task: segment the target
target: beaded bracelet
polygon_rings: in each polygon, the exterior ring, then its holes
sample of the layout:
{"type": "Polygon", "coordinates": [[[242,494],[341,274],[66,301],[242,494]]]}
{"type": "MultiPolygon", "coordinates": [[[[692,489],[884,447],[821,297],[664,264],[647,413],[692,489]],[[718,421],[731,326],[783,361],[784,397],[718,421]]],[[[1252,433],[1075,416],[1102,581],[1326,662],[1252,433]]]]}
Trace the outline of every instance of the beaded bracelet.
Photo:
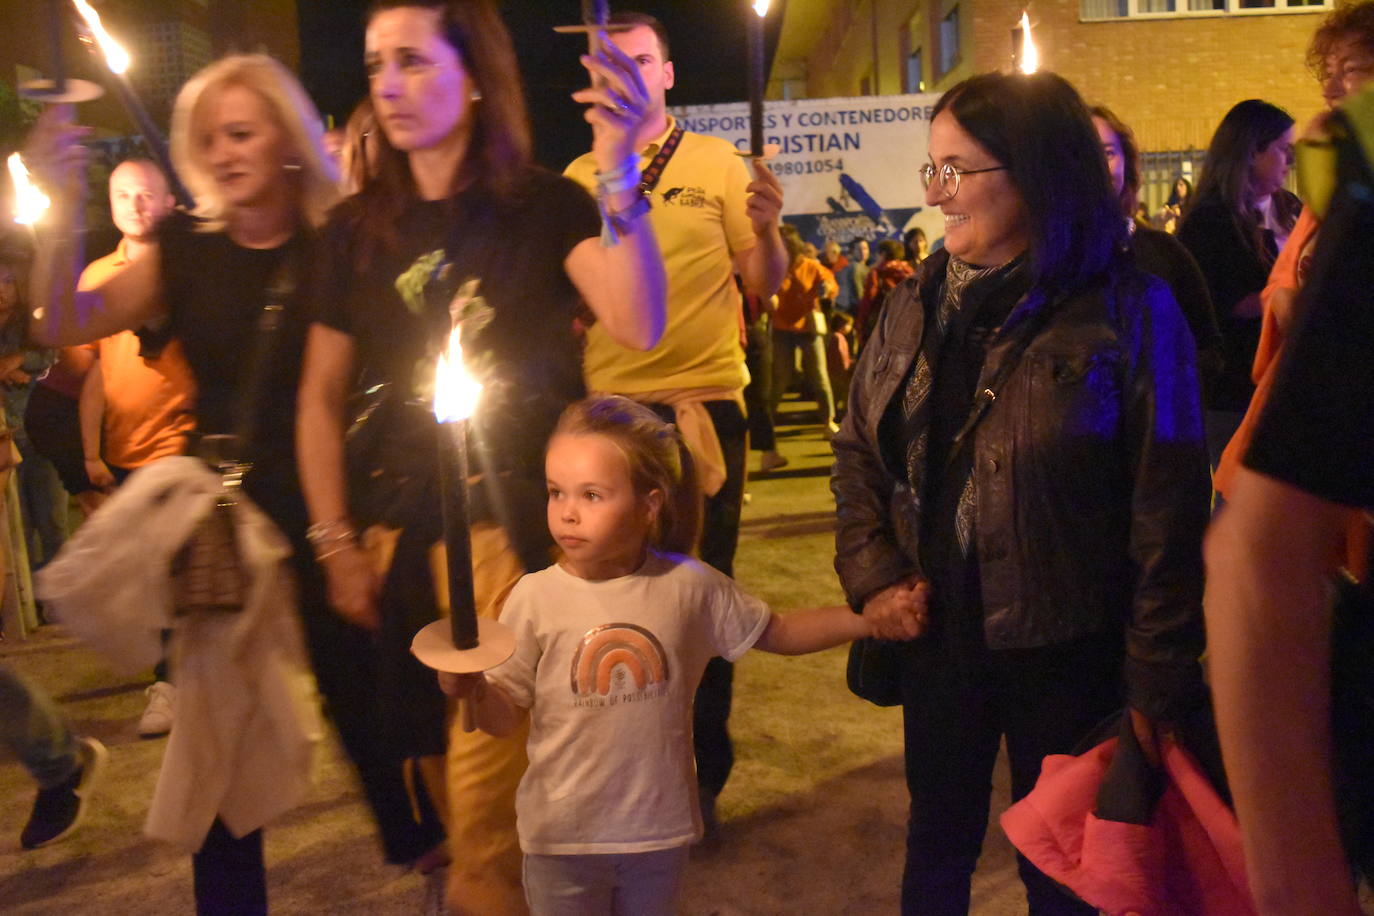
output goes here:
{"type": "Polygon", "coordinates": [[[351,523],[343,519],[335,519],[311,525],[306,532],[306,538],[311,545],[317,560],[321,560],[354,546],[357,540],[357,533],[351,523]]]}

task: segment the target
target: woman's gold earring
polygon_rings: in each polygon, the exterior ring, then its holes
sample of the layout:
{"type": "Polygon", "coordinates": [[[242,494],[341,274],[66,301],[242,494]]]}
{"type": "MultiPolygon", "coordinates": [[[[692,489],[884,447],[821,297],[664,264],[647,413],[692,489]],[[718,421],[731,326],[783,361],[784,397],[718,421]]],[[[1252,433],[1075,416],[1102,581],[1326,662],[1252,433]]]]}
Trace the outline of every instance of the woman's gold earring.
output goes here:
{"type": "Polygon", "coordinates": [[[470,101],[476,102],[482,100],[483,96],[480,89],[474,88],[470,94],[470,101]]]}

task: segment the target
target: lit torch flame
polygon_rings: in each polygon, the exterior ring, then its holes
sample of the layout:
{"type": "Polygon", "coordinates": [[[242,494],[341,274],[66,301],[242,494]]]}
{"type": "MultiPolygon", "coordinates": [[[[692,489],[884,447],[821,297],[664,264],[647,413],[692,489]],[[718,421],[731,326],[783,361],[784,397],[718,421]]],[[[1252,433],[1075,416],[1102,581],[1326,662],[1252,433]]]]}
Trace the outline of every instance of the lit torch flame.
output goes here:
{"type": "Polygon", "coordinates": [[[38,222],[49,207],[51,200],[29,179],[29,172],[18,153],[12,153],[8,158],[7,162],[15,194],[14,211],[14,220],[17,224],[31,226],[38,222]]]}
{"type": "Polygon", "coordinates": [[[126,72],[131,63],[131,55],[105,30],[98,13],[86,0],[73,0],[74,6],[85,21],[102,53],[110,70],[118,75],[126,72]]]}
{"type": "Polygon", "coordinates": [[[1020,22],[1020,27],[1022,31],[1022,44],[1019,68],[1023,74],[1034,74],[1039,68],[1039,54],[1033,39],[1031,25],[1027,12],[1023,10],[1020,22]]]}
{"type": "Polygon", "coordinates": [[[459,328],[455,327],[451,333],[447,350],[440,355],[436,369],[434,404],[434,413],[437,420],[442,423],[467,420],[474,412],[483,386],[467,373],[463,364],[459,328]]]}
{"type": "Polygon", "coordinates": [[[770,4],[770,0],[754,0],[753,9],[760,18],[766,17],[770,4]]]}

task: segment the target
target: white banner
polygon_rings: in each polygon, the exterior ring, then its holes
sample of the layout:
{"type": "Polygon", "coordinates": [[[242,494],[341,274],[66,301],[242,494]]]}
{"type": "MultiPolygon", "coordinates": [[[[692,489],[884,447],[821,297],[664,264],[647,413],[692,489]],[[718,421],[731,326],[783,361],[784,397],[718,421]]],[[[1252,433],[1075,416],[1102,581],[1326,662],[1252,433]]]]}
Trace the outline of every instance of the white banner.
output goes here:
{"type": "MultiPolygon", "coordinates": [[[[779,144],[780,154],[769,164],[784,186],[784,218],[819,247],[832,238],[842,244],[856,238],[900,238],[907,229],[920,226],[932,244],[944,234],[939,209],[926,208],[918,170],[927,160],[929,120],[938,95],[931,94],[900,95],[765,102],[765,142],[779,144]]],[[[670,111],[686,129],[726,139],[742,151],[749,147],[748,105],[740,103],[675,108],[670,111]]]]}

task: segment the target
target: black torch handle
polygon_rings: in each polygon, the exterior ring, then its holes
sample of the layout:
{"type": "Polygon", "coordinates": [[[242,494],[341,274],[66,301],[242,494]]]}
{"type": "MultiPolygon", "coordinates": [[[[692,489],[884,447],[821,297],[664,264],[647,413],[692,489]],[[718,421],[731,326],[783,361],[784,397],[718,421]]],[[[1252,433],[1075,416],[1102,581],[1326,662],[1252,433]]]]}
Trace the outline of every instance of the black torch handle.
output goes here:
{"type": "Polygon", "coordinates": [[[135,92],[124,76],[111,72],[110,80],[123,106],[134,121],[150,153],[165,175],[172,193],[180,206],[188,210],[195,208],[195,201],[182,183],[173,165],[165,139],[135,92]]]}
{"type": "Polygon", "coordinates": [[[440,481],[452,642],[456,649],[471,649],[479,645],[475,606],[467,483],[468,471],[465,421],[439,423],[440,449],[440,481]]]}

